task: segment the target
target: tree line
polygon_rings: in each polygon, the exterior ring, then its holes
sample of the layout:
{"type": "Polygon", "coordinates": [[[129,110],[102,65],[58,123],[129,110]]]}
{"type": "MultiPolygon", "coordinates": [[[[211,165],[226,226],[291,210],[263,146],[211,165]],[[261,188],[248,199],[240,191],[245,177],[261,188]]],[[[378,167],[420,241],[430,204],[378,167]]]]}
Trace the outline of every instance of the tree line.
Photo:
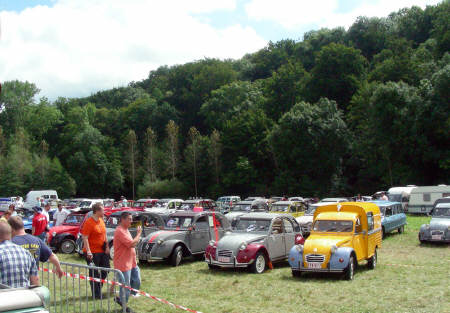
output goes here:
{"type": "Polygon", "coordinates": [[[215,197],[222,194],[259,195],[281,194],[315,196],[369,193],[395,185],[448,183],[450,171],[450,26],[450,1],[446,0],[434,6],[405,8],[384,18],[359,17],[347,30],[342,27],[306,32],[301,40],[282,40],[237,60],[205,59],[174,66],[162,66],[150,72],[148,78],[82,98],[35,99],[40,90],[34,83],[17,81],[4,82],[0,102],[0,195],[24,194],[30,189],[53,188],[62,196],[118,196],[137,197],[202,196],[215,197]]]}

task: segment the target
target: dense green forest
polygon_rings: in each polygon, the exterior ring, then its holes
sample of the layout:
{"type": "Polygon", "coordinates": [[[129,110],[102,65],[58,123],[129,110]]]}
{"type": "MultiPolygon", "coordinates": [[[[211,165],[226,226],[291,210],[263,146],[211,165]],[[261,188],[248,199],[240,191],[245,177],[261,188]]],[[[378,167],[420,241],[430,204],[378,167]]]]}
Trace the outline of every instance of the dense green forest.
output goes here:
{"type": "Polygon", "coordinates": [[[38,86],[30,82],[4,81],[0,102],[0,195],[22,195],[31,189],[51,188],[59,191],[60,196],[121,196],[135,197],[196,196],[215,197],[222,194],[255,195],[295,195],[308,196],[369,194],[393,185],[449,183],[450,161],[450,1],[446,0],[435,6],[406,8],[382,18],[359,17],[350,28],[322,29],[305,33],[301,42],[288,39],[269,44],[263,49],[238,60],[205,59],[180,65],[160,67],[142,81],[130,82],[128,86],[99,92],[84,98],[59,98],[52,103],[45,98],[37,100],[38,86]]]}

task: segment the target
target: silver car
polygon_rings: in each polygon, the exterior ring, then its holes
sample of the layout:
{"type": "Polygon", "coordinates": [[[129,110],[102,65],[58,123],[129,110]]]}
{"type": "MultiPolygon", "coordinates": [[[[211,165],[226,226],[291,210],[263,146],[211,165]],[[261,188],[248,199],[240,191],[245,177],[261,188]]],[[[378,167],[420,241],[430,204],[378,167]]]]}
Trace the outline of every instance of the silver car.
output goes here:
{"type": "Polygon", "coordinates": [[[432,218],[429,224],[425,224],[421,226],[418,236],[421,243],[428,242],[439,242],[450,243],[450,203],[438,203],[435,208],[431,212],[432,218]]]}
{"type": "Polygon", "coordinates": [[[261,273],[274,262],[286,260],[292,247],[297,244],[302,244],[304,241],[299,225],[292,216],[285,214],[263,213],[249,213],[238,217],[233,233],[227,233],[223,238],[218,241],[211,240],[205,252],[205,260],[211,270],[220,267],[248,267],[250,271],[257,273],[261,273]]]}
{"type": "Polygon", "coordinates": [[[181,263],[182,259],[191,256],[202,255],[211,240],[219,240],[226,232],[231,230],[230,224],[226,218],[221,213],[209,211],[198,212],[186,211],[180,211],[170,215],[163,230],[151,233],[141,239],[137,247],[137,254],[140,262],[164,260],[168,261],[173,266],[177,266],[181,263]]]}

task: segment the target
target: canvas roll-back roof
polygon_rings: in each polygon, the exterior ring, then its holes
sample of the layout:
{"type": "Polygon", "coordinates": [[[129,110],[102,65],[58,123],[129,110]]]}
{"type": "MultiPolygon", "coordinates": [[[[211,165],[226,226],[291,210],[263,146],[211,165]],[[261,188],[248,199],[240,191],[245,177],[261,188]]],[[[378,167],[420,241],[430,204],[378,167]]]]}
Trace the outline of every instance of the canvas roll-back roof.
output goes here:
{"type": "Polygon", "coordinates": [[[314,220],[320,213],[327,212],[351,212],[355,213],[360,216],[366,216],[370,211],[374,215],[379,215],[380,211],[379,207],[375,204],[370,202],[343,202],[339,203],[336,203],[328,205],[321,206],[317,208],[314,214],[314,220]]]}

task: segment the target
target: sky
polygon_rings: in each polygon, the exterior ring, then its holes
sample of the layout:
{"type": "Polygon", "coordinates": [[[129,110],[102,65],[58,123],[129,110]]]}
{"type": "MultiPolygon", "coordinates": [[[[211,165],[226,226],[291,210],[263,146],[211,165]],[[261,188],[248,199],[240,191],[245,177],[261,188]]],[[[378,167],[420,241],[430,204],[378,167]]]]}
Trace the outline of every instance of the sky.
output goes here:
{"type": "Polygon", "coordinates": [[[304,33],[311,30],[341,26],[348,28],[358,16],[381,17],[405,7],[434,5],[440,2],[435,0],[324,0],[307,1],[299,0],[95,0],[0,0],[0,82],[16,80],[33,82],[41,90],[39,96],[54,100],[58,97],[84,97],[101,90],[124,86],[131,82],[147,78],[150,71],[164,65],[175,65],[207,58],[238,59],[248,53],[253,53],[266,46],[269,41],[275,42],[284,39],[302,40],[304,33]]]}

